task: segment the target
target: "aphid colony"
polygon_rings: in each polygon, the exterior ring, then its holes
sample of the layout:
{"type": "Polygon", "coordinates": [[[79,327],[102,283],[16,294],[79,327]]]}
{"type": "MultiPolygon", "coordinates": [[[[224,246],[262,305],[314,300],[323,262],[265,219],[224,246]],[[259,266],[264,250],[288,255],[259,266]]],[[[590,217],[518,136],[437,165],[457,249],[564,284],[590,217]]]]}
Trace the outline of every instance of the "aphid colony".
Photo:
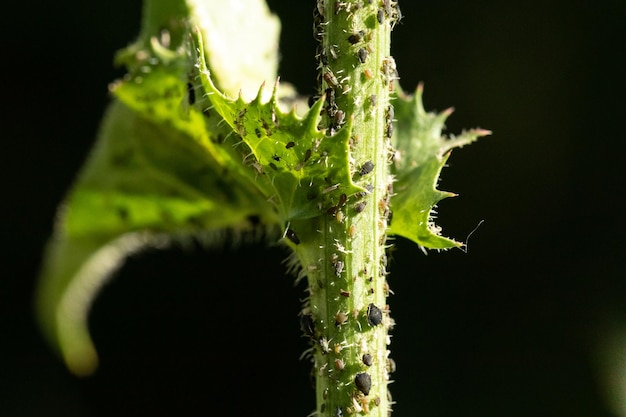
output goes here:
{"type": "MultiPolygon", "coordinates": [[[[340,184],[328,181],[326,188],[320,187],[320,194],[327,195],[325,213],[341,224],[324,219],[318,230],[322,233],[333,230],[336,244],[329,240],[316,241],[315,247],[325,251],[303,268],[309,280],[309,295],[300,318],[302,331],[312,344],[308,352],[314,360],[313,373],[326,386],[317,413],[324,416],[368,415],[372,408],[392,403],[389,397],[385,398],[384,389],[395,366],[384,347],[391,342],[387,332],[393,325],[387,306],[381,300],[390,293],[386,280],[385,232],[391,213],[388,206],[392,190],[379,182],[388,180],[381,171],[388,157],[363,151],[375,140],[389,147],[389,140],[394,134],[394,109],[388,100],[398,78],[394,58],[376,54],[374,47],[380,34],[392,28],[402,16],[396,2],[391,0],[335,1],[329,2],[318,0],[314,13],[314,36],[318,43],[318,95],[311,97],[310,104],[322,106],[320,129],[331,137],[350,122],[352,129],[348,144],[351,180],[364,189],[353,194],[342,193],[340,184]],[[351,251],[361,239],[371,239],[372,249],[367,260],[351,251]],[[334,17],[347,18],[348,24],[342,31],[326,33],[328,21],[334,17]],[[371,227],[366,228],[371,216],[373,220],[371,227]]],[[[309,250],[305,236],[298,250],[309,250]]],[[[293,242],[294,232],[284,235],[293,242]]]]}

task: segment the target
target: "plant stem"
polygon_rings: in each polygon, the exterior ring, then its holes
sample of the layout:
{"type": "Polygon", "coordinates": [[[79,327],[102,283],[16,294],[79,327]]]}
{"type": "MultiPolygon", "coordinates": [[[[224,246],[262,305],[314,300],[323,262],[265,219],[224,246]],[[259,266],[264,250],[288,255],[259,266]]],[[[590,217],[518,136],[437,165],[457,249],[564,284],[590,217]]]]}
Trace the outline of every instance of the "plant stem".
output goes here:
{"type": "Polygon", "coordinates": [[[389,290],[386,280],[386,256],[385,245],[391,187],[389,160],[393,113],[389,98],[396,76],[394,60],[389,56],[391,28],[400,14],[394,2],[320,0],[314,13],[316,36],[320,42],[318,53],[320,77],[320,95],[325,101],[324,127],[330,135],[347,123],[351,127],[350,160],[353,180],[368,191],[348,196],[344,195],[320,218],[300,222],[295,226],[314,238],[297,246],[296,253],[308,278],[309,297],[302,314],[303,329],[312,339],[317,398],[317,416],[335,417],[352,414],[386,417],[390,414],[390,402],[387,387],[389,381],[388,332],[392,325],[386,300],[389,290]]]}

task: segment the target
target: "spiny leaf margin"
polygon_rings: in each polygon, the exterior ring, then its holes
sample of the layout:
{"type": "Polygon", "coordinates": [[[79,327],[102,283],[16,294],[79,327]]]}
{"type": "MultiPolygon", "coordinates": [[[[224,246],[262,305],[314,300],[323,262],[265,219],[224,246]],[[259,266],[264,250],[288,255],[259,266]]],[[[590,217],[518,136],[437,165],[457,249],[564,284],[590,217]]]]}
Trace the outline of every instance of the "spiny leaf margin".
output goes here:
{"type": "Polygon", "coordinates": [[[320,216],[337,202],[342,194],[353,195],[365,191],[351,180],[349,155],[349,143],[351,135],[351,123],[349,122],[333,135],[327,136],[324,130],[318,129],[325,97],[320,98],[303,117],[299,117],[295,108],[285,114],[277,104],[278,79],[268,102],[263,100],[265,85],[261,86],[255,99],[248,103],[240,94],[237,99],[230,99],[214,85],[204,57],[203,41],[199,30],[194,30],[193,37],[197,59],[198,75],[212,107],[232,129],[232,133],[241,139],[251,149],[250,164],[257,172],[259,186],[275,205],[283,223],[320,216]]]}
{"type": "Polygon", "coordinates": [[[394,161],[390,169],[395,178],[394,193],[391,198],[390,206],[393,211],[393,220],[388,230],[388,234],[404,237],[427,249],[446,249],[463,246],[463,243],[441,235],[441,228],[434,223],[433,211],[439,201],[457,194],[438,190],[437,185],[440,174],[453,148],[465,146],[492,132],[482,129],[473,129],[456,136],[447,137],[441,133],[445,127],[445,121],[452,112],[451,108],[438,113],[425,112],[422,99],[423,85],[419,84],[413,96],[406,94],[398,84],[395,89],[393,100],[396,128],[392,137],[392,145],[395,150],[394,161]]]}

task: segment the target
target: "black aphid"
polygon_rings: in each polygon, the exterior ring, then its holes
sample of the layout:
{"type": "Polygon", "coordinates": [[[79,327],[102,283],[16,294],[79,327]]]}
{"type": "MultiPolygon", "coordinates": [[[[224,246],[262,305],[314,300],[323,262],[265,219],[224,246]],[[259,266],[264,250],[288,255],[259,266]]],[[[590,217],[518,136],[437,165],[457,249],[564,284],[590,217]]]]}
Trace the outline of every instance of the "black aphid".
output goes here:
{"type": "Polygon", "coordinates": [[[370,303],[367,308],[367,320],[370,325],[373,326],[379,325],[382,321],[382,312],[379,307],[372,303],[370,303]]]}
{"type": "Polygon", "coordinates": [[[362,356],[362,360],[365,365],[367,366],[371,366],[373,363],[373,358],[371,354],[367,353],[362,356]]]}
{"type": "Polygon", "coordinates": [[[361,63],[365,63],[367,59],[368,55],[367,49],[361,48],[358,50],[358,57],[361,63]]]}
{"type": "Polygon", "coordinates": [[[362,31],[362,30],[349,36],[348,41],[353,45],[361,41],[365,33],[366,32],[362,31]]]}
{"type": "Polygon", "coordinates": [[[291,229],[287,229],[285,233],[286,237],[295,244],[297,245],[300,244],[300,240],[297,236],[295,232],[291,229]]]}
{"type": "Polygon", "coordinates": [[[362,176],[369,174],[374,169],[374,165],[372,161],[366,161],[361,167],[359,171],[359,174],[362,176]]]}
{"type": "Polygon", "coordinates": [[[319,56],[320,58],[320,62],[323,64],[321,65],[327,66],[328,64],[328,56],[325,51],[322,51],[319,56]]]}
{"type": "Polygon", "coordinates": [[[371,377],[367,372],[363,372],[361,373],[357,373],[355,377],[355,384],[358,390],[362,392],[364,395],[368,395],[370,391],[371,387],[371,377]]]}
{"type": "Polygon", "coordinates": [[[356,204],[355,204],[354,208],[356,212],[357,213],[361,213],[365,208],[367,203],[366,201],[362,201],[356,204]]]}
{"type": "Polygon", "coordinates": [[[289,149],[295,146],[295,142],[291,141],[289,142],[285,145],[286,150],[287,149],[289,149]]]}

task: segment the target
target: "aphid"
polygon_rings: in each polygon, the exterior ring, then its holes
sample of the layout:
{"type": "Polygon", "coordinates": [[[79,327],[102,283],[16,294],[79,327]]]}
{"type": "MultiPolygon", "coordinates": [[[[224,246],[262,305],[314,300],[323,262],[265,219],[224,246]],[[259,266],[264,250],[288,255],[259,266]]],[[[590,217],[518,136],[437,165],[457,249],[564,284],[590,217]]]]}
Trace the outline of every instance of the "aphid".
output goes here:
{"type": "Polygon", "coordinates": [[[255,170],[258,174],[263,175],[265,174],[264,170],[261,164],[255,161],[251,163],[251,165],[255,170]]]}
{"type": "Polygon", "coordinates": [[[386,118],[388,122],[391,122],[394,118],[395,114],[393,105],[389,105],[386,112],[386,118]]]}
{"type": "Polygon", "coordinates": [[[277,170],[277,166],[272,162],[269,163],[270,168],[271,168],[275,171],[277,170]]]}
{"type": "Polygon", "coordinates": [[[329,52],[331,56],[334,60],[336,60],[338,56],[337,57],[337,52],[335,50],[335,46],[331,45],[329,47],[329,52]]]}
{"type": "Polygon", "coordinates": [[[312,337],[314,334],[314,321],[311,315],[309,314],[303,314],[300,318],[300,323],[301,329],[306,336],[312,337]]]}
{"type": "Polygon", "coordinates": [[[355,204],[354,208],[356,212],[357,213],[361,213],[365,208],[367,203],[366,201],[362,201],[356,204],[355,204]]]}
{"type": "Polygon", "coordinates": [[[348,233],[351,239],[352,238],[354,237],[356,233],[356,229],[357,229],[355,225],[353,224],[349,227],[348,233]]]}
{"type": "MultiPolygon", "coordinates": [[[[395,5],[396,13],[396,19],[394,23],[395,25],[395,22],[399,22],[401,21],[403,17],[402,13],[398,4],[395,5]]],[[[392,28],[393,30],[393,27],[392,28]]]]}
{"type": "Polygon", "coordinates": [[[300,244],[300,240],[297,236],[295,232],[291,229],[287,229],[285,233],[285,236],[296,245],[300,244]]]}
{"type": "Polygon", "coordinates": [[[307,149],[305,153],[303,161],[306,162],[309,160],[312,154],[312,150],[311,149],[307,149]]]}
{"type": "Polygon", "coordinates": [[[346,322],[347,322],[348,318],[347,314],[346,314],[342,312],[338,312],[335,318],[335,323],[338,327],[346,322]]]}
{"type": "Polygon", "coordinates": [[[327,66],[328,64],[328,54],[327,56],[326,52],[322,51],[319,56],[320,57],[320,61],[323,66],[327,66]]]}
{"type": "Polygon", "coordinates": [[[339,359],[335,359],[334,363],[337,370],[343,370],[345,366],[343,360],[338,358],[339,359]]]}
{"type": "Polygon", "coordinates": [[[255,136],[256,134],[257,138],[261,138],[262,134],[261,136],[261,132],[259,128],[255,128],[255,136]]]}
{"type": "Polygon", "coordinates": [[[373,358],[371,354],[367,353],[362,356],[362,360],[365,365],[369,367],[370,366],[373,364],[373,358]]]}
{"type": "Polygon", "coordinates": [[[374,169],[374,165],[372,161],[368,160],[362,165],[359,171],[359,174],[362,176],[369,174],[374,169]]]}
{"type": "Polygon", "coordinates": [[[363,75],[364,75],[366,79],[370,80],[374,78],[374,75],[372,71],[368,68],[367,68],[363,71],[363,75]]]}
{"type": "Polygon", "coordinates": [[[279,156],[275,154],[272,157],[273,160],[277,162],[280,162],[281,159],[280,156],[279,156]]]}
{"type": "Polygon", "coordinates": [[[330,349],[329,343],[326,337],[322,337],[319,339],[319,343],[323,353],[328,353],[330,349]]]}
{"type": "Polygon", "coordinates": [[[373,93],[370,97],[370,104],[372,107],[376,106],[377,100],[377,96],[374,94],[373,93]]]}
{"type": "Polygon", "coordinates": [[[325,194],[329,193],[338,189],[340,184],[338,183],[328,187],[321,192],[324,194],[325,194]]]}
{"type": "Polygon", "coordinates": [[[348,41],[353,45],[361,41],[365,33],[363,30],[360,30],[360,31],[349,36],[348,41]]]}
{"type": "Polygon", "coordinates": [[[338,209],[334,215],[336,220],[340,223],[343,221],[344,217],[343,211],[339,210],[338,209]]]}
{"type": "Polygon", "coordinates": [[[338,81],[336,77],[329,68],[324,72],[323,77],[324,79],[329,86],[333,88],[337,88],[340,86],[338,81]]]}
{"type": "Polygon", "coordinates": [[[389,374],[394,373],[396,370],[396,365],[395,361],[391,358],[387,358],[387,362],[386,369],[389,374]]]}
{"type": "Polygon", "coordinates": [[[329,107],[334,107],[335,105],[335,92],[333,88],[328,88],[325,90],[326,100],[326,101],[329,107]]]}
{"type": "Polygon", "coordinates": [[[358,390],[362,392],[364,395],[368,395],[370,391],[371,387],[371,376],[366,372],[360,372],[362,373],[357,373],[355,377],[355,384],[358,390]]]}
{"type": "Polygon", "coordinates": [[[293,141],[291,141],[289,142],[285,145],[286,150],[287,149],[289,149],[295,146],[295,142],[293,141]]]}
{"type": "Polygon", "coordinates": [[[386,127],[386,136],[389,138],[391,138],[393,135],[394,128],[393,123],[389,122],[386,127]]]}
{"type": "Polygon", "coordinates": [[[269,124],[266,120],[262,120],[262,125],[266,133],[266,136],[272,136],[273,133],[271,128],[269,124]]]}
{"type": "Polygon", "coordinates": [[[335,112],[334,119],[334,125],[338,127],[342,125],[345,121],[345,114],[343,111],[339,110],[335,112]]]}
{"type": "Polygon", "coordinates": [[[368,55],[368,53],[366,49],[362,48],[360,48],[357,53],[359,59],[361,63],[365,63],[367,59],[368,55]]]}
{"type": "Polygon", "coordinates": [[[377,13],[377,17],[378,23],[382,25],[384,21],[385,15],[385,11],[381,8],[380,7],[377,13]]]}
{"type": "Polygon", "coordinates": [[[383,6],[386,14],[390,16],[391,16],[392,12],[391,0],[383,0],[383,6]]]}
{"type": "Polygon", "coordinates": [[[191,106],[192,105],[196,102],[195,90],[192,83],[191,82],[187,82],[187,88],[188,102],[191,106]]]}
{"type": "Polygon", "coordinates": [[[339,206],[330,206],[326,211],[326,213],[332,216],[335,216],[336,213],[339,208],[337,207],[339,206]]]}
{"type": "Polygon", "coordinates": [[[324,16],[324,4],[323,0],[317,0],[316,5],[317,10],[320,15],[320,16],[324,16]]]}
{"type": "Polygon", "coordinates": [[[338,277],[340,277],[345,265],[343,261],[337,260],[337,261],[333,263],[333,264],[335,271],[335,275],[338,277]]]}
{"type": "Polygon", "coordinates": [[[379,325],[382,321],[382,312],[379,307],[372,303],[370,303],[367,308],[367,320],[370,325],[373,326],[379,325]]]}
{"type": "Polygon", "coordinates": [[[372,363],[374,363],[374,358],[368,353],[367,353],[360,359],[363,359],[363,364],[364,362],[365,366],[372,366],[372,363]]]}
{"type": "Polygon", "coordinates": [[[341,289],[340,290],[340,295],[347,298],[350,297],[351,294],[350,291],[345,290],[341,289]]]}

